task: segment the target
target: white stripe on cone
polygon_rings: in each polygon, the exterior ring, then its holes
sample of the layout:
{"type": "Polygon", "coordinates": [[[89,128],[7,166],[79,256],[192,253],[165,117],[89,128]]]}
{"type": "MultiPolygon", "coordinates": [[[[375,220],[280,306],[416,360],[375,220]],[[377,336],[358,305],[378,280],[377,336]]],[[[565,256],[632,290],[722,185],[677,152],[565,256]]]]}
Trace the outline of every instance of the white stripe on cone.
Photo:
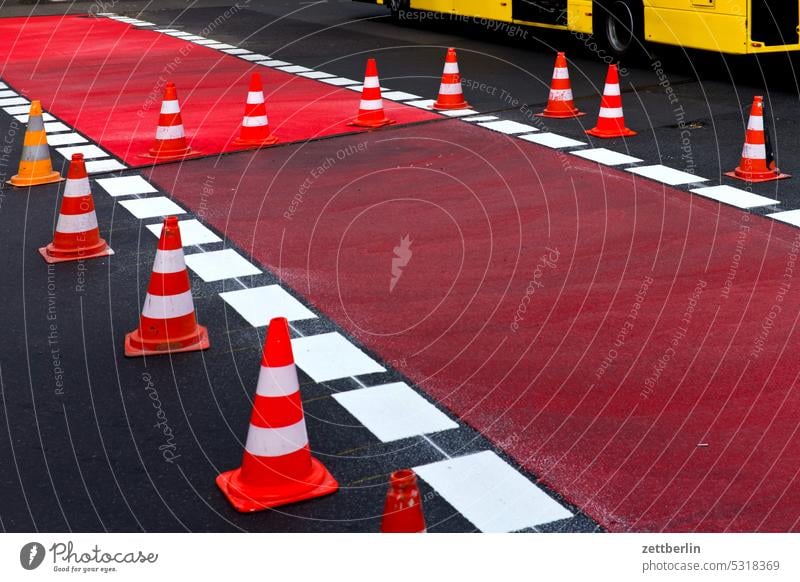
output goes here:
{"type": "Polygon", "coordinates": [[[610,108],[600,107],[599,117],[606,118],[620,118],[624,117],[622,108],[610,108]]]}
{"type": "Polygon", "coordinates": [[[245,446],[246,450],[253,455],[261,457],[278,457],[293,453],[305,447],[308,443],[305,421],[302,419],[295,424],[279,428],[263,428],[250,424],[245,446]]]}
{"type": "Polygon", "coordinates": [[[571,89],[555,90],[551,89],[550,94],[550,100],[561,101],[571,101],[573,98],[573,94],[571,89]]]}
{"type": "Polygon", "coordinates": [[[363,86],[365,88],[380,88],[380,85],[378,77],[366,77],[363,86]]]}
{"type": "Polygon", "coordinates": [[[764,127],[763,116],[759,115],[760,116],[751,116],[749,119],[747,129],[750,130],[763,131],[764,127]]]}
{"type": "Polygon", "coordinates": [[[753,159],[766,160],[766,148],[764,144],[753,144],[745,143],[743,149],[742,157],[749,159],[753,159]]]}
{"type": "Polygon", "coordinates": [[[460,84],[456,83],[441,83],[439,91],[440,95],[457,95],[462,93],[462,89],[460,84]]]}
{"type": "Polygon", "coordinates": [[[148,293],[146,297],[142,311],[142,316],[154,319],[169,319],[184,316],[194,312],[191,290],[182,293],[173,295],[167,295],[161,296],[148,293]]]}
{"type": "Polygon", "coordinates": [[[175,114],[180,113],[180,108],[178,100],[170,100],[168,101],[162,101],[161,112],[163,114],[175,114]]]}
{"type": "Polygon", "coordinates": [[[160,249],[156,251],[152,272],[156,273],[165,274],[180,272],[186,270],[183,249],[169,250],[162,250],[160,249]]]}
{"type": "Polygon", "coordinates": [[[379,110],[383,108],[382,99],[375,100],[361,100],[360,105],[360,109],[367,111],[379,110]]]}
{"type": "Polygon", "coordinates": [[[296,369],[294,363],[286,366],[276,367],[262,366],[260,370],[256,394],[260,396],[269,397],[282,397],[289,396],[295,393],[299,390],[299,384],[296,369]]]}
{"type": "Polygon", "coordinates": [[[552,79],[569,79],[568,69],[562,67],[554,68],[552,79]]]}
{"type": "Polygon", "coordinates": [[[181,125],[171,126],[158,126],[156,133],[156,140],[167,140],[183,138],[184,136],[184,129],[182,123],[181,125]]]}
{"type": "Polygon", "coordinates": [[[268,119],[266,115],[261,116],[247,116],[243,118],[242,126],[246,127],[255,127],[264,126],[268,125],[268,119]]]}
{"type": "Polygon", "coordinates": [[[458,74],[459,72],[458,63],[452,63],[446,62],[444,66],[443,74],[458,74]]]}
{"type": "Polygon", "coordinates": [[[265,102],[263,92],[259,91],[252,91],[248,93],[246,103],[251,105],[254,104],[261,104],[265,102]]]}
{"type": "Polygon", "coordinates": [[[604,96],[618,96],[621,94],[620,90],[620,86],[617,84],[606,84],[604,88],[604,96]]]}
{"type": "Polygon", "coordinates": [[[95,212],[89,212],[84,214],[74,215],[60,214],[57,222],[56,231],[60,233],[71,234],[90,231],[98,228],[96,216],[95,212]]]}
{"type": "Polygon", "coordinates": [[[65,197],[81,197],[89,195],[90,191],[90,187],[88,177],[73,179],[68,179],[66,183],[63,195],[65,197]]]}

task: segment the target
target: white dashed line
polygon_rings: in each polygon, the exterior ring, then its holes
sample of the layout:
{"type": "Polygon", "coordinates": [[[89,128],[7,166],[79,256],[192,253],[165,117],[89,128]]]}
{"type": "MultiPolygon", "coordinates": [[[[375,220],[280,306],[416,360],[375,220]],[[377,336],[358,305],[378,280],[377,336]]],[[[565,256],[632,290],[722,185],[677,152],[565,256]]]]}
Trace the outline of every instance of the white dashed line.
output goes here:
{"type": "Polygon", "coordinates": [[[630,164],[644,161],[638,158],[603,148],[592,148],[583,150],[568,152],[572,155],[578,156],[604,165],[613,166],[630,164]]]}
{"type": "MultiPolygon", "coordinates": [[[[196,219],[179,220],[182,247],[221,242],[223,240],[212,231],[196,219]]],[[[159,239],[163,228],[163,222],[147,225],[145,227],[159,239]]]]}
{"type": "Polygon", "coordinates": [[[337,332],[323,334],[303,337],[292,340],[296,364],[316,382],[322,382],[374,373],[386,372],[387,370],[337,332]]]}
{"type": "Polygon", "coordinates": [[[778,200],[772,199],[726,185],[715,186],[692,189],[691,192],[721,202],[745,209],[774,205],[780,203],[778,200]]]}
{"type": "Polygon", "coordinates": [[[627,168],[625,171],[663,183],[672,186],[696,183],[708,181],[708,179],[696,176],[696,175],[674,169],[664,165],[656,164],[658,165],[643,166],[632,168],[627,168]]]}
{"type": "Polygon", "coordinates": [[[313,319],[318,317],[290,294],[278,285],[268,285],[260,287],[251,288],[221,293],[220,297],[246,320],[252,327],[263,327],[268,325],[271,319],[278,317],[285,317],[290,321],[313,319]]]}
{"type": "Polygon", "coordinates": [[[149,218],[170,216],[172,215],[185,214],[186,211],[175,203],[169,198],[165,196],[157,196],[148,198],[123,200],[118,203],[125,208],[135,217],[140,220],[149,218]]]}
{"type": "Polygon", "coordinates": [[[260,274],[263,272],[231,248],[217,251],[189,254],[185,258],[187,266],[195,272],[203,281],[208,282],[260,274]]]}

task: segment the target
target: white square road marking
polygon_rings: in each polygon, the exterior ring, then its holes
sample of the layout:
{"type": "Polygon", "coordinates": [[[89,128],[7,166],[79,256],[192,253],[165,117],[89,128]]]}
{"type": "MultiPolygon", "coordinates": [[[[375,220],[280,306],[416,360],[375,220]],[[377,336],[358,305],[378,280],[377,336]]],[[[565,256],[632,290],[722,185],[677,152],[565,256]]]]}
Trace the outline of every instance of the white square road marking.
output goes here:
{"type": "MultiPolygon", "coordinates": [[[[222,242],[220,238],[196,219],[185,220],[179,221],[179,225],[182,245],[184,247],[211,243],[222,242]]],[[[146,225],[146,228],[158,238],[160,238],[163,227],[163,223],[159,222],[154,224],[146,225]]]]}
{"type": "Polygon", "coordinates": [[[201,36],[195,35],[189,35],[181,37],[183,40],[190,41],[206,40],[206,38],[201,36]]]}
{"type": "Polygon", "coordinates": [[[583,150],[570,152],[570,154],[584,158],[604,165],[612,166],[643,162],[638,158],[603,148],[592,148],[583,150]]]}
{"type": "Polygon", "coordinates": [[[218,49],[216,50],[229,49],[233,49],[238,48],[233,45],[228,44],[219,42],[207,45],[209,48],[218,49]]]}
{"type": "Polygon", "coordinates": [[[187,212],[168,198],[163,196],[149,198],[125,200],[118,202],[138,219],[142,219],[183,214],[187,212]]]}
{"type": "Polygon", "coordinates": [[[350,85],[359,84],[359,81],[353,80],[348,78],[340,77],[334,77],[332,78],[320,79],[321,82],[332,85],[337,86],[345,86],[350,85]]]}
{"type": "Polygon", "coordinates": [[[7,113],[13,115],[23,114],[28,115],[30,108],[30,104],[26,105],[17,105],[9,107],[4,107],[3,110],[7,113]]]}
{"type": "Polygon", "coordinates": [[[500,119],[496,116],[490,115],[484,115],[482,116],[473,117],[462,119],[465,121],[473,122],[478,123],[476,122],[492,121],[500,119]]]}
{"type": "Polygon", "coordinates": [[[201,40],[195,40],[190,42],[192,42],[199,45],[204,46],[220,44],[219,42],[211,39],[203,39],[201,40]]]}
{"type": "Polygon", "coordinates": [[[271,57],[261,54],[254,53],[250,54],[243,54],[239,57],[248,61],[259,61],[268,59],[271,57]]]}
{"type": "Polygon", "coordinates": [[[499,120],[501,121],[483,122],[479,122],[478,125],[485,128],[509,135],[514,135],[524,133],[536,132],[539,131],[536,127],[509,120],[499,120]]]}
{"type": "Polygon", "coordinates": [[[332,74],[320,71],[315,71],[311,70],[313,71],[299,73],[298,76],[313,79],[318,79],[331,78],[335,76],[332,74]]]}
{"type": "Polygon", "coordinates": [[[768,214],[767,216],[780,221],[800,227],[800,209],[796,210],[786,211],[781,212],[768,214]]]}
{"type": "Polygon", "coordinates": [[[71,133],[63,133],[51,135],[47,135],[47,141],[50,146],[60,146],[73,144],[86,143],[89,141],[79,134],[73,132],[71,133]]]}
{"type": "MultiPolygon", "coordinates": [[[[22,123],[28,123],[29,117],[27,113],[22,115],[14,115],[15,119],[16,119],[22,123]]],[[[43,112],[42,117],[45,122],[49,121],[53,121],[56,119],[52,115],[46,112],[43,112]]],[[[28,106],[24,106],[26,112],[29,108],[28,106]]]]}
{"type": "Polygon", "coordinates": [[[13,97],[11,98],[0,99],[0,107],[4,107],[8,106],[28,104],[29,102],[28,100],[22,97],[13,97]]]}
{"type": "MultiPolygon", "coordinates": [[[[355,84],[357,85],[352,85],[344,87],[346,88],[346,89],[358,92],[362,92],[363,90],[363,84],[355,84]]],[[[383,87],[380,88],[383,90],[383,87]]]]}
{"type": "Polygon", "coordinates": [[[409,437],[458,428],[457,424],[404,383],[399,382],[378,386],[358,389],[334,394],[333,398],[345,408],[382,442],[389,442],[409,437]]]}
{"type": "Polygon", "coordinates": [[[684,172],[662,165],[651,165],[625,169],[625,171],[638,175],[672,186],[702,182],[708,181],[708,179],[684,172]]]}
{"type": "Polygon", "coordinates": [[[294,73],[309,72],[313,69],[297,65],[289,65],[285,66],[277,67],[277,69],[288,73],[294,73]]]}
{"type": "Polygon", "coordinates": [[[87,174],[104,173],[125,169],[128,167],[114,159],[103,159],[101,160],[90,160],[86,162],[87,174]]]}
{"type": "Polygon", "coordinates": [[[12,90],[0,90],[0,98],[19,97],[19,94],[12,90]]]}
{"type": "Polygon", "coordinates": [[[98,179],[96,181],[110,196],[115,197],[152,193],[158,190],[140,175],[128,176],[98,179]]]}
{"type": "Polygon", "coordinates": [[[471,109],[460,109],[456,110],[442,110],[438,112],[448,117],[462,117],[479,114],[479,112],[475,110],[471,109]]]}
{"type": "Polygon", "coordinates": [[[587,145],[586,143],[553,133],[539,133],[520,136],[520,139],[555,149],[562,148],[582,146],[587,145]]]}
{"type": "Polygon", "coordinates": [[[86,159],[100,158],[110,156],[107,152],[95,145],[85,145],[81,146],[65,147],[58,148],[55,150],[67,159],[71,159],[72,155],[76,153],[82,153],[86,159]]]}
{"type": "Polygon", "coordinates": [[[252,327],[263,327],[268,325],[271,319],[278,317],[285,317],[290,321],[313,319],[317,316],[291,295],[278,285],[265,286],[221,293],[220,297],[243,317],[252,327]]]}
{"type": "Polygon", "coordinates": [[[343,336],[336,332],[299,338],[292,340],[294,354],[297,365],[316,382],[320,382],[372,373],[386,372],[386,370],[343,336]]]}
{"type": "Polygon", "coordinates": [[[388,91],[383,93],[382,97],[387,99],[396,101],[415,100],[421,99],[420,96],[405,92],[401,91],[388,91]]]}
{"type": "Polygon", "coordinates": [[[511,532],[572,517],[571,513],[490,450],[474,454],[445,460],[413,468],[415,472],[467,519],[483,532],[511,532]]]}
{"type": "Polygon", "coordinates": [[[237,48],[234,48],[230,49],[222,49],[222,52],[232,55],[238,55],[249,54],[253,51],[246,50],[248,49],[237,48]]]}
{"type": "Polygon", "coordinates": [[[434,104],[435,104],[435,100],[431,99],[421,99],[423,100],[407,101],[406,100],[405,104],[424,109],[432,109],[434,104]]]}
{"type": "Polygon", "coordinates": [[[261,270],[256,267],[232,249],[226,249],[205,253],[197,253],[186,255],[185,259],[187,266],[206,282],[217,281],[237,277],[260,274],[261,270]]]}
{"type": "Polygon", "coordinates": [[[0,89],[6,89],[8,88],[7,84],[0,82],[0,89]]]}
{"type": "Polygon", "coordinates": [[[56,121],[54,122],[45,123],[44,126],[47,133],[56,133],[61,132],[72,131],[72,128],[61,122],[56,121]]]}
{"type": "Polygon", "coordinates": [[[286,66],[292,64],[285,61],[274,59],[270,59],[272,60],[260,61],[255,64],[264,66],[273,67],[286,66]]]}
{"type": "Polygon", "coordinates": [[[772,199],[726,185],[715,186],[692,189],[693,193],[744,209],[773,205],[781,203],[778,200],[772,199]]]}

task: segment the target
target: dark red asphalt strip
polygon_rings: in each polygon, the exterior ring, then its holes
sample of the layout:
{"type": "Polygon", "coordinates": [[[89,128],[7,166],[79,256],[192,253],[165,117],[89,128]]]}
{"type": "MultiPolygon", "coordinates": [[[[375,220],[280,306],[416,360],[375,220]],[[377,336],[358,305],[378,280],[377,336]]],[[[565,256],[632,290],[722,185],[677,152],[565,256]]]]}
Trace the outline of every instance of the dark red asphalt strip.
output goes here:
{"type": "MultiPolygon", "coordinates": [[[[264,83],[271,129],[284,143],[362,131],[347,124],[358,112],[360,93],[251,63],[206,47],[104,18],[66,17],[11,18],[0,20],[0,50],[5,55],[0,75],[28,98],[41,100],[45,108],[94,140],[131,166],[149,165],[154,161],[140,156],[150,148],[155,133],[164,85],[169,79],[177,85],[186,132],[196,153],[209,155],[239,150],[230,142],[238,136],[251,71],[261,72],[264,83]]],[[[437,114],[385,100],[387,114],[401,124],[440,118],[437,114]]]]}
{"type": "Polygon", "coordinates": [[[792,268],[800,231],[614,170],[454,121],[263,152],[153,169],[152,177],[268,266],[329,316],[610,530],[798,530],[800,439],[796,433],[800,398],[794,387],[800,366],[794,352],[798,303],[792,268]],[[393,250],[409,234],[413,253],[394,290],[390,291],[393,250]],[[786,272],[791,291],[781,290],[786,272]],[[204,180],[212,189],[195,187],[204,180]]]}

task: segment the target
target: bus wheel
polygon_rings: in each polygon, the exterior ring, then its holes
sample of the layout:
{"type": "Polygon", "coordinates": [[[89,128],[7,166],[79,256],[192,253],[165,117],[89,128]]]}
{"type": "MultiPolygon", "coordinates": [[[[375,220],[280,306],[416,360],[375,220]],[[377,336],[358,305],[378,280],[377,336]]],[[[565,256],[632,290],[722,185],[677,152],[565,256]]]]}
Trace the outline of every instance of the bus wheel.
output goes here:
{"type": "Polygon", "coordinates": [[[594,10],[595,18],[594,17],[595,36],[602,40],[609,52],[618,57],[635,55],[643,53],[643,9],[641,0],[605,0],[601,3],[597,3],[594,10]]]}

